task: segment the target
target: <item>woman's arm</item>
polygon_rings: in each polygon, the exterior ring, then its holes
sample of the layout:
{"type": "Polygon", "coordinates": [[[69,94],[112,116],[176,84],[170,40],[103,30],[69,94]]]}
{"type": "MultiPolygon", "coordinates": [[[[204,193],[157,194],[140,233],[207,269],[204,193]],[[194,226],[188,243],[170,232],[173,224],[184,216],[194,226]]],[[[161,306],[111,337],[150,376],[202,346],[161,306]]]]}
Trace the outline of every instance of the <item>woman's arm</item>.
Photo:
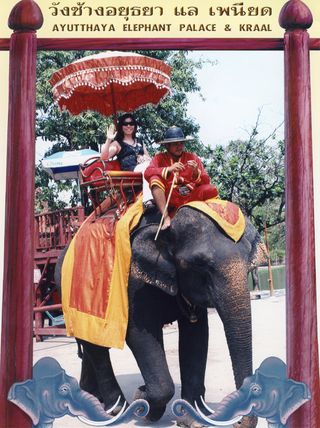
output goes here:
{"type": "Polygon", "coordinates": [[[150,161],[151,159],[151,158],[148,152],[144,143],[143,144],[143,155],[139,155],[137,156],[137,160],[138,164],[142,163],[143,162],[150,161]]]}
{"type": "Polygon", "coordinates": [[[143,144],[143,148],[144,156],[145,156],[151,159],[151,158],[144,143],[143,144]]]}
{"type": "Polygon", "coordinates": [[[121,148],[117,141],[113,141],[111,142],[107,140],[106,141],[102,147],[100,157],[104,160],[109,160],[120,152],[121,148]]]}

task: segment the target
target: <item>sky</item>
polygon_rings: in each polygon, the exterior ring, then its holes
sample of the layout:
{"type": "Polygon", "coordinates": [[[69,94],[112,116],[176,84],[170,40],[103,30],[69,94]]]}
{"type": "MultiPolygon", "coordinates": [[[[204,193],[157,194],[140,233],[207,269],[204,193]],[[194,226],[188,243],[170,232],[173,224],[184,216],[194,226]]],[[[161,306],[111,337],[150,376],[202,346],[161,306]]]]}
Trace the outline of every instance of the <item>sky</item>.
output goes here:
{"type": "MultiPolygon", "coordinates": [[[[284,119],[284,103],[283,52],[249,52],[203,51],[199,52],[193,51],[190,56],[195,59],[201,58],[213,61],[215,65],[207,65],[197,72],[199,85],[205,100],[204,102],[198,94],[190,94],[188,112],[200,125],[200,138],[203,143],[213,146],[219,144],[226,145],[231,139],[245,138],[251,130],[257,120],[259,109],[263,109],[260,118],[259,134],[262,138],[268,136],[284,119]]],[[[277,133],[278,138],[283,138],[283,125],[277,133]]]]}

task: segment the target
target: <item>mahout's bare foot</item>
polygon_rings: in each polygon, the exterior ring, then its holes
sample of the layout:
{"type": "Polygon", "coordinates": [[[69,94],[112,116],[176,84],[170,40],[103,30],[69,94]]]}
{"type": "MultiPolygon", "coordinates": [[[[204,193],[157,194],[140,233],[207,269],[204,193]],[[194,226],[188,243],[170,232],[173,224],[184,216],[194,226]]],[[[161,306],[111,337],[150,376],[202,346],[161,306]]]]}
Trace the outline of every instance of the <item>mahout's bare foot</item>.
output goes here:
{"type": "Polygon", "coordinates": [[[165,216],[161,229],[161,230],[165,230],[169,228],[171,224],[171,220],[169,216],[167,216],[169,215],[165,216]]]}
{"type": "Polygon", "coordinates": [[[257,417],[253,415],[254,416],[244,416],[239,422],[234,424],[233,427],[236,428],[255,428],[258,423],[258,419],[257,417]]]}

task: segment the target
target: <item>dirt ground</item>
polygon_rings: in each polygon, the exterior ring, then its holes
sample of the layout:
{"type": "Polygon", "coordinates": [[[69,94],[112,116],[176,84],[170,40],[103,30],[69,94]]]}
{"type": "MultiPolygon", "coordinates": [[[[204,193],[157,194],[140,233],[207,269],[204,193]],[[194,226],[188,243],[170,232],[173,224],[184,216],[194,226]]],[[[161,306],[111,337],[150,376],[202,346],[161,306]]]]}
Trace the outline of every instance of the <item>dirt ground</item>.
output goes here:
{"type": "MultiPolygon", "coordinates": [[[[260,300],[252,300],[254,369],[258,368],[261,362],[269,356],[276,356],[285,361],[286,354],[285,345],[285,296],[283,290],[278,290],[272,298],[268,292],[262,292],[260,300]]],[[[206,377],[206,400],[208,404],[221,401],[224,396],[235,390],[230,359],[224,335],[222,324],[215,310],[210,310],[209,318],[210,328],[210,337],[208,363],[206,377]]],[[[77,356],[77,347],[73,338],[58,337],[48,339],[39,343],[34,342],[34,362],[45,356],[50,356],[56,359],[69,375],[79,379],[80,371],[80,361],[77,356]]],[[[131,401],[137,387],[143,384],[141,375],[129,348],[123,350],[111,350],[111,356],[117,378],[128,400],[131,401]]],[[[164,329],[165,346],[169,368],[176,387],[175,399],[179,398],[180,388],[178,357],[178,334],[176,322],[164,329]]],[[[137,419],[125,424],[117,425],[121,427],[172,427],[176,425],[169,405],[165,414],[158,423],[148,424],[137,419]]],[[[76,418],[66,417],[54,420],[54,428],[82,428],[87,426],[76,418]]],[[[267,423],[265,419],[259,419],[258,428],[267,428],[267,423]]]]}

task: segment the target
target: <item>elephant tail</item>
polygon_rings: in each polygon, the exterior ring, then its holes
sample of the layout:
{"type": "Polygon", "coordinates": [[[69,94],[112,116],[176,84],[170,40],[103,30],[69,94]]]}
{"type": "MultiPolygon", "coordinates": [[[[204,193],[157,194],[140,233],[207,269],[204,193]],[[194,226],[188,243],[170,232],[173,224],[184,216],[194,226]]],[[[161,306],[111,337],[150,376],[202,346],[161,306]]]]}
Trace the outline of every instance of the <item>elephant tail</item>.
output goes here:
{"type": "Polygon", "coordinates": [[[66,246],[61,252],[57,260],[54,273],[54,280],[57,287],[57,289],[61,296],[61,273],[63,261],[66,253],[68,249],[70,244],[67,244],[66,246]]]}

